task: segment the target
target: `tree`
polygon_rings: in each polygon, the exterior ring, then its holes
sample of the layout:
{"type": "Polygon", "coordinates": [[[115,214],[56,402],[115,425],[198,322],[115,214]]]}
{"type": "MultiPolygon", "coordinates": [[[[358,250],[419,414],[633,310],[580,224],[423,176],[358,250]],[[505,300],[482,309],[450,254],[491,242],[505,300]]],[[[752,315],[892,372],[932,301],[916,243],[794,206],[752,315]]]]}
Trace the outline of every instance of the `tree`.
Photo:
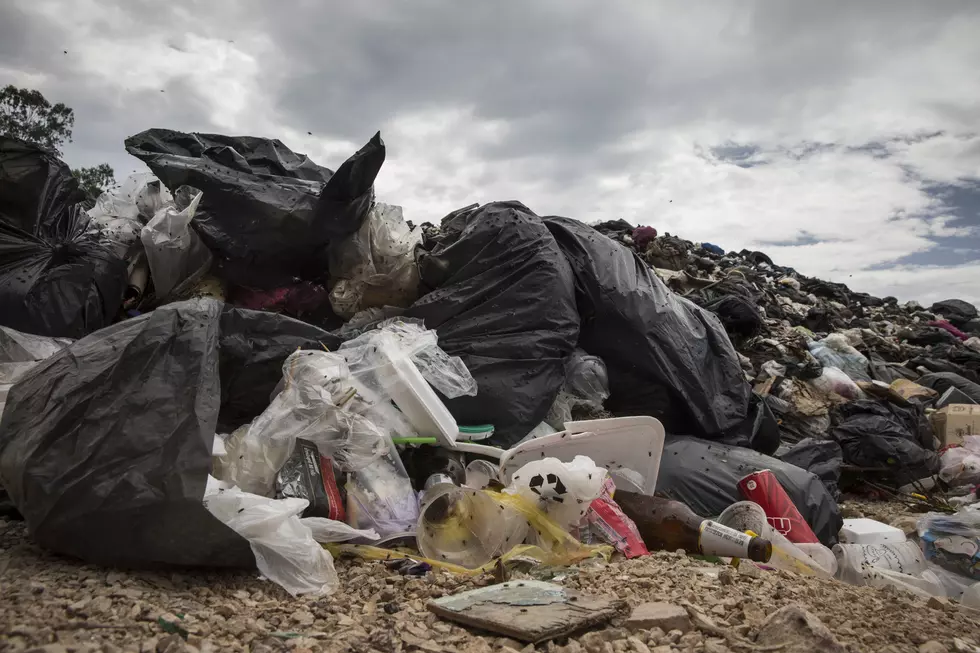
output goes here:
{"type": "MultiPolygon", "coordinates": [[[[74,116],[72,109],[61,103],[53,105],[37,90],[23,89],[8,85],[0,91],[0,134],[4,134],[54,150],[61,157],[61,144],[71,141],[74,116]]],[[[114,172],[108,164],[104,163],[94,167],[73,169],[72,173],[79,181],[80,188],[91,198],[97,198],[103,191],[112,189],[115,185],[114,172]]]]}
{"type": "Polygon", "coordinates": [[[61,146],[65,141],[70,142],[74,120],[73,110],[62,103],[53,105],[37,90],[22,89],[8,84],[0,92],[0,134],[5,134],[52,149],[61,155],[61,146]]]}
{"type": "Polygon", "coordinates": [[[72,174],[78,179],[80,188],[92,199],[97,198],[103,191],[112,190],[116,184],[114,177],[114,170],[106,163],[92,167],[73,169],[72,174]]]}

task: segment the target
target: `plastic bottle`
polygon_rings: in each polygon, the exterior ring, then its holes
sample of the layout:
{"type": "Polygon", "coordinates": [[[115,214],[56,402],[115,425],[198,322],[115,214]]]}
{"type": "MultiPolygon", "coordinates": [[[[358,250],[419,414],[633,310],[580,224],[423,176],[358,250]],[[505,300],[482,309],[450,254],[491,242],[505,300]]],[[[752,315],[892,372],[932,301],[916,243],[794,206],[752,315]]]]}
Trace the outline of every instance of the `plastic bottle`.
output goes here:
{"type": "Polygon", "coordinates": [[[762,537],[753,537],[697,515],[687,506],[680,502],[621,490],[616,492],[614,498],[625,514],[634,521],[648,549],[653,550],[683,550],[702,554],[746,558],[758,562],[768,562],[772,555],[772,544],[762,537]]]}

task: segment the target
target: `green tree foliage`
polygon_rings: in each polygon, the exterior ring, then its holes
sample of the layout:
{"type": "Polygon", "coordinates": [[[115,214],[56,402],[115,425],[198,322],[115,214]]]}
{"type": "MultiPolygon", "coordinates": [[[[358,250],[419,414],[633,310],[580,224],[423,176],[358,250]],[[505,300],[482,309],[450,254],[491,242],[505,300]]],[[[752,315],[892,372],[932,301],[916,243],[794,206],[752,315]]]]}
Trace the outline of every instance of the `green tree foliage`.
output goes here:
{"type": "Polygon", "coordinates": [[[61,146],[65,141],[70,142],[74,120],[73,110],[62,103],[53,105],[37,90],[22,89],[8,84],[0,92],[0,134],[8,135],[52,149],[61,155],[61,146]]]}
{"type": "Polygon", "coordinates": [[[116,185],[113,169],[106,163],[92,167],[73,169],[72,174],[78,179],[80,188],[92,199],[97,198],[103,191],[112,190],[116,185]]]}

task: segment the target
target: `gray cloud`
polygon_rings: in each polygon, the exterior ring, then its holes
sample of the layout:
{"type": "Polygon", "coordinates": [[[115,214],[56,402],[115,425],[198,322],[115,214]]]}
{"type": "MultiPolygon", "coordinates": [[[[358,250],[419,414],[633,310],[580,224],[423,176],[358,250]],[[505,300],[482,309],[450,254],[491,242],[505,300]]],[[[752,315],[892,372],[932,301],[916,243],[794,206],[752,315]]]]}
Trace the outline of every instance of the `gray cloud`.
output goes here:
{"type": "Polygon", "coordinates": [[[453,3],[446,0],[265,3],[257,0],[201,2],[136,0],[99,3],[97,12],[83,4],[39,0],[0,4],[0,74],[76,109],[75,141],[65,152],[73,166],[109,161],[122,176],[141,165],[123,152],[124,137],[152,126],[277,137],[330,168],[382,127],[391,152],[379,185],[418,222],[472,201],[517,198],[539,211],[589,219],[624,217],[735,248],[769,243],[797,259],[783,261],[809,273],[864,277],[875,289],[890,282],[875,271],[896,263],[965,265],[975,261],[971,186],[980,176],[980,139],[975,138],[980,92],[974,73],[979,54],[980,5],[971,1],[931,4],[909,1],[794,3],[748,0],[730,3],[545,0],[538,2],[453,3]],[[860,240],[861,231],[877,234],[874,243],[860,240]]]}

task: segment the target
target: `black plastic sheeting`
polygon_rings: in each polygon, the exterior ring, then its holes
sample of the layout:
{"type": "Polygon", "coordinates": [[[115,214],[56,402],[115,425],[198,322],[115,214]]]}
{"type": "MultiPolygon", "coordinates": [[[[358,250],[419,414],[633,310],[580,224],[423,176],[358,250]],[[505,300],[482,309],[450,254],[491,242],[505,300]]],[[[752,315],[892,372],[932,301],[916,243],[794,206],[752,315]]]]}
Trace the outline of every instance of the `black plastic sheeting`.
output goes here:
{"type": "Polygon", "coordinates": [[[766,435],[750,444],[756,449],[774,451],[778,446],[778,429],[761,429],[762,416],[776,423],[766,408],[763,416],[749,407],[752,393],[727,334],[716,316],[670,291],[633,252],[576,220],[550,216],[544,220],[575,273],[575,290],[581,325],[580,348],[603,359],[609,374],[610,394],[604,408],[618,415],[653,415],[662,421],[668,433],[690,435],[714,439],[740,439],[747,444],[761,430],[766,435]]]}
{"type": "Polygon", "coordinates": [[[86,232],[89,220],[80,203],[85,198],[70,170],[53,152],[7,137],[0,136],[0,324],[35,335],[78,338],[110,324],[119,312],[127,282],[127,262],[117,256],[98,234],[86,232]]]}
{"type": "Polygon", "coordinates": [[[935,390],[941,394],[945,393],[950,387],[955,388],[969,397],[976,403],[980,404],[980,385],[969,380],[958,374],[945,372],[925,374],[916,380],[918,384],[935,390]]]}
{"type": "Polygon", "coordinates": [[[665,443],[656,490],[657,494],[683,502],[702,517],[715,517],[734,502],[745,500],[737,488],[738,481],[751,473],[766,469],[771,470],[820,541],[827,546],[834,545],[843,522],[837,503],[817,476],[796,466],[745,448],[728,446],[695,438],[673,436],[665,443]]]}
{"type": "Polygon", "coordinates": [[[815,474],[824,484],[828,491],[835,500],[840,498],[839,484],[843,459],[843,452],[837,441],[807,438],[802,440],[777,456],[780,460],[815,474]]]}
{"type": "Polygon", "coordinates": [[[930,309],[931,312],[940,314],[951,323],[957,326],[963,325],[978,317],[978,310],[976,306],[965,301],[957,299],[949,299],[934,303],[930,309]]]}
{"type": "Polygon", "coordinates": [[[579,335],[579,321],[575,303],[574,280],[569,264],[541,219],[519,202],[496,202],[478,208],[470,207],[454,212],[442,220],[442,235],[431,251],[418,257],[423,290],[431,290],[406,311],[405,316],[423,319],[427,328],[438,330],[439,346],[451,355],[460,356],[478,384],[478,395],[444,400],[459,424],[494,423],[494,445],[507,447],[517,442],[544,419],[564,381],[564,360],[572,353],[579,335]]]}
{"type": "Polygon", "coordinates": [[[0,428],[0,480],[27,522],[32,536],[43,547],[99,564],[142,567],[163,565],[220,566],[251,566],[255,563],[247,542],[210,515],[202,503],[216,430],[220,421],[230,428],[250,420],[266,408],[284,358],[297,349],[337,344],[326,332],[288,317],[227,307],[216,300],[203,299],[171,304],[87,336],[39,364],[12,388],[0,428]]]}
{"type": "Polygon", "coordinates": [[[386,157],[385,147],[379,132],[334,173],[286,147],[280,141],[247,136],[235,137],[211,134],[190,134],[164,129],[150,129],[126,139],[127,152],[144,161],[171,190],[186,184],[204,192],[193,224],[203,241],[219,259],[215,270],[231,283],[266,289],[285,284],[293,276],[312,279],[322,276],[327,267],[323,250],[330,240],[358,230],[373,201],[373,183],[386,157]]]}
{"type": "Polygon", "coordinates": [[[934,436],[920,406],[902,407],[890,403],[867,400],[859,400],[839,406],[834,412],[832,435],[841,446],[844,463],[865,468],[888,467],[890,475],[901,485],[938,473],[940,466],[940,456],[928,448],[934,436]]]}
{"type": "Polygon", "coordinates": [[[763,319],[757,307],[747,299],[732,295],[728,295],[703,304],[703,308],[709,310],[717,315],[721,321],[728,334],[741,337],[751,337],[759,334],[764,326],[763,319]]]}

